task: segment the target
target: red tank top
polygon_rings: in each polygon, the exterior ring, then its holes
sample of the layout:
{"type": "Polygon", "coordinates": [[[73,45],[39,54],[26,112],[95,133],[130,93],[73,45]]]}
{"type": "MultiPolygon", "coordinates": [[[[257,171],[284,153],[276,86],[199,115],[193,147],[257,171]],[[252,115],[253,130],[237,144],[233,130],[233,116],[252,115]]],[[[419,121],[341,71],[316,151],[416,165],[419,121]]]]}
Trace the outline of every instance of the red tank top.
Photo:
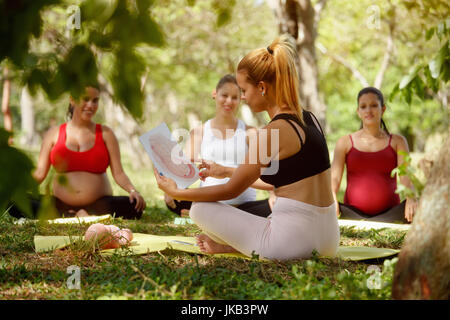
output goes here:
{"type": "Polygon", "coordinates": [[[347,174],[347,187],[343,203],[353,206],[368,215],[375,215],[395,206],[400,203],[400,198],[395,192],[397,185],[396,180],[396,176],[391,177],[391,171],[397,167],[397,154],[391,145],[392,134],[390,137],[388,147],[376,152],[362,152],[353,147],[353,141],[351,135],[350,136],[352,147],[346,156],[347,174]]]}
{"type": "Polygon", "coordinates": [[[82,171],[94,173],[105,173],[110,161],[108,151],[102,137],[102,128],[100,124],[96,124],[96,133],[94,146],[90,150],[79,152],[70,150],[66,146],[66,122],[60,126],[58,140],[51,150],[50,155],[50,161],[57,172],[61,173],[65,172],[82,171]]]}

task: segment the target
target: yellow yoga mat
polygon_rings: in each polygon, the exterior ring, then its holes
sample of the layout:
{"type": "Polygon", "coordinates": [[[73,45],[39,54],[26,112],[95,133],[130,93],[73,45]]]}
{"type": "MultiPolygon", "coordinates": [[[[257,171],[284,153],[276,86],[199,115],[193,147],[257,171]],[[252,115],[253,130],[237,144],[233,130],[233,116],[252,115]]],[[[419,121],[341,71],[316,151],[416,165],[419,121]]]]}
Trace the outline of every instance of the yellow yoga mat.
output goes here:
{"type": "MultiPolygon", "coordinates": [[[[126,250],[116,249],[109,249],[101,251],[101,255],[111,255],[115,252],[122,254],[138,255],[170,249],[193,253],[206,254],[199,250],[194,237],[174,236],[163,236],[135,233],[134,238],[131,244],[126,250]]],[[[385,248],[363,247],[358,247],[340,246],[338,250],[338,256],[344,260],[358,261],[363,260],[388,257],[397,254],[400,250],[385,248]]],[[[44,236],[36,235],[34,238],[35,252],[45,252],[66,247],[71,243],[82,240],[82,236],[75,237],[63,236],[44,236]]],[[[233,253],[231,254],[216,254],[213,256],[222,257],[237,257],[249,259],[250,258],[242,254],[233,253]]]]}
{"type": "MultiPolygon", "coordinates": [[[[90,223],[95,223],[108,221],[113,217],[109,214],[105,214],[107,215],[96,216],[80,217],[63,218],[59,218],[48,220],[43,220],[50,224],[69,224],[90,223]]],[[[35,223],[39,221],[40,220],[31,220],[23,218],[21,218],[15,223],[18,224],[23,224],[29,222],[35,223]]]]}
{"type": "Polygon", "coordinates": [[[111,219],[112,218],[110,214],[105,214],[107,215],[95,216],[81,217],[63,218],[59,218],[51,220],[48,220],[48,223],[53,224],[67,224],[88,223],[95,223],[107,221],[111,219]]]}
{"type": "Polygon", "coordinates": [[[357,229],[383,229],[385,228],[398,230],[407,231],[410,229],[410,224],[404,224],[390,223],[370,221],[361,220],[339,219],[338,220],[339,226],[354,227],[357,229]]]}

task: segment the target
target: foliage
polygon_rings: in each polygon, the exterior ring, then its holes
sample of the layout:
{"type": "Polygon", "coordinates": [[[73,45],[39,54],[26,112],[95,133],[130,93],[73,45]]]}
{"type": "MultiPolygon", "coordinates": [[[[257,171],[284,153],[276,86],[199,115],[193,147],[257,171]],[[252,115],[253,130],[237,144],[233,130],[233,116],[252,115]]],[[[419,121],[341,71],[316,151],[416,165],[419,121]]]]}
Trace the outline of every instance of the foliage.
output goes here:
{"type": "Polygon", "coordinates": [[[0,127],[0,169],[0,215],[3,215],[5,210],[10,203],[10,201],[16,202],[20,209],[30,215],[31,215],[31,208],[27,196],[28,193],[37,194],[37,184],[31,175],[31,171],[33,168],[33,164],[26,154],[19,150],[8,145],[8,139],[11,134],[0,127]]]}
{"type": "Polygon", "coordinates": [[[416,170],[411,164],[411,157],[407,152],[399,151],[399,155],[403,156],[404,162],[396,168],[392,170],[391,175],[393,177],[396,175],[400,176],[404,176],[408,177],[411,182],[413,186],[413,189],[409,188],[401,183],[398,183],[396,193],[400,194],[401,198],[414,198],[419,199],[425,186],[425,185],[417,176],[416,170]]]}
{"type": "MultiPolygon", "coordinates": [[[[393,47],[380,89],[384,93],[387,104],[387,109],[383,117],[390,132],[401,134],[407,138],[411,151],[423,151],[426,139],[431,133],[444,131],[448,127],[447,110],[436,95],[426,95],[423,100],[411,98],[411,104],[405,103],[400,94],[389,99],[391,92],[411,67],[420,61],[433,58],[441,47],[437,36],[425,41],[425,31],[431,26],[437,26],[448,11],[446,1],[410,1],[421,4],[411,12],[403,0],[387,1],[362,0],[364,1],[328,1],[319,23],[318,49],[319,69],[320,88],[327,106],[327,138],[331,149],[339,137],[359,129],[360,121],[356,114],[356,97],[363,84],[353,75],[348,66],[359,72],[372,87],[384,61],[389,35],[392,35],[393,47]],[[337,56],[348,65],[346,66],[337,60],[337,56]],[[377,19],[378,24],[373,24],[373,18],[377,19]],[[326,53],[319,49],[326,48],[326,53]],[[376,8],[377,15],[372,14],[376,8]]],[[[442,86],[442,94],[445,95],[449,90],[442,86]]]]}
{"type": "Polygon", "coordinates": [[[425,36],[426,40],[428,41],[433,37],[434,33],[441,43],[441,47],[432,59],[427,62],[422,62],[412,66],[408,75],[404,76],[398,84],[394,88],[391,93],[390,98],[391,99],[400,92],[404,100],[409,104],[411,104],[413,94],[423,100],[429,95],[429,91],[436,93],[450,80],[450,41],[449,37],[450,33],[450,19],[447,19],[440,22],[438,25],[427,30],[425,36]]]}

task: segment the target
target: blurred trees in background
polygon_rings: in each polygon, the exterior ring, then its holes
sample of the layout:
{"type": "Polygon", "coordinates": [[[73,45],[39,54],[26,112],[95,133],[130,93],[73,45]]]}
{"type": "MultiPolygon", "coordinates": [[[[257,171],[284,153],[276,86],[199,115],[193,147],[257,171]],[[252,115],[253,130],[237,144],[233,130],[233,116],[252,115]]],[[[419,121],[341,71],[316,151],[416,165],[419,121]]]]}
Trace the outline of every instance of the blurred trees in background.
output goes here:
{"type": "MultiPolygon", "coordinates": [[[[315,111],[326,123],[327,138],[331,149],[338,137],[360,128],[356,113],[356,94],[363,86],[372,85],[380,88],[389,100],[385,119],[390,130],[406,136],[412,150],[423,151],[427,137],[448,127],[447,117],[449,88],[443,84],[435,94],[417,80],[411,81],[411,86],[422,88],[425,94],[422,101],[402,92],[397,95],[400,80],[410,73],[411,66],[433,58],[440,49],[439,39],[429,28],[438,28],[448,14],[447,1],[372,0],[350,1],[323,0],[271,1],[255,0],[229,1],[185,0],[137,1],[102,0],[86,1],[66,0],[0,1],[3,10],[2,45],[0,52],[2,72],[8,67],[8,76],[2,76],[2,85],[11,79],[11,86],[8,113],[0,115],[2,124],[10,116],[16,136],[29,136],[14,142],[38,141],[33,133],[22,110],[34,110],[34,131],[41,136],[50,125],[64,122],[69,94],[75,95],[89,82],[99,82],[102,90],[99,118],[116,131],[125,153],[138,154],[143,152],[136,137],[164,120],[172,128],[191,128],[215,114],[211,92],[219,78],[226,73],[233,73],[240,58],[251,49],[268,45],[279,32],[289,32],[296,38],[301,58],[299,63],[302,85],[301,95],[305,106],[315,111]],[[23,102],[28,91],[33,95],[31,107],[25,108],[23,102]],[[428,31],[429,42],[424,35],[428,31]]],[[[242,106],[240,116],[251,125],[260,126],[268,120],[266,114],[251,115],[247,106],[242,106]]]]}

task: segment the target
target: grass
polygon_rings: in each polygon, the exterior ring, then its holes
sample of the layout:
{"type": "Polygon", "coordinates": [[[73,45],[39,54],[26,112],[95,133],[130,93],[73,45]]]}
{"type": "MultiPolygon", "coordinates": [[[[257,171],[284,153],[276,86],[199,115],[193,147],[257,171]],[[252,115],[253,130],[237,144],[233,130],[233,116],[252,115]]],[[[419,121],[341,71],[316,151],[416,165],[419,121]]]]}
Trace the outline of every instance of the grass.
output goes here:
{"type": "MultiPolygon", "coordinates": [[[[307,260],[296,260],[282,263],[232,258],[219,258],[170,250],[139,256],[114,256],[104,257],[87,246],[74,244],[65,249],[47,253],[34,253],[33,235],[83,235],[88,225],[52,225],[45,222],[18,224],[7,213],[0,217],[0,299],[195,299],[382,299],[391,299],[391,287],[394,259],[365,262],[354,262],[314,257],[307,260]],[[377,265],[381,271],[382,286],[378,289],[369,289],[367,282],[371,275],[367,271],[369,265],[377,265]],[[81,272],[81,289],[69,289],[67,282],[70,275],[67,271],[68,266],[78,266],[81,272]]],[[[176,216],[165,208],[162,194],[157,188],[150,168],[131,171],[130,162],[125,159],[124,166],[128,175],[147,201],[147,207],[141,220],[135,222],[115,218],[114,223],[120,227],[128,227],[134,232],[162,235],[174,235],[193,236],[201,232],[196,225],[176,225],[172,223],[176,216]]],[[[361,231],[341,226],[341,245],[359,245],[401,249],[405,235],[404,231],[383,230],[361,231]]],[[[111,179],[115,194],[127,194],[115,185],[111,179]]],[[[259,192],[258,197],[265,196],[259,192]]]]}
{"type": "MultiPolygon", "coordinates": [[[[370,264],[378,264],[386,285],[381,289],[369,289],[366,284],[369,277],[367,273],[368,263],[343,261],[339,259],[325,259],[314,257],[308,260],[298,260],[287,262],[265,262],[235,258],[218,258],[169,250],[140,256],[118,256],[105,257],[85,246],[75,244],[65,249],[47,253],[34,253],[33,235],[82,235],[89,226],[84,224],[67,226],[53,225],[43,222],[20,225],[14,224],[14,219],[6,215],[0,219],[0,299],[217,299],[390,299],[392,268],[381,266],[382,261],[371,261],[370,264]],[[69,289],[67,283],[69,266],[78,266],[81,271],[81,290],[69,289]]],[[[148,208],[141,221],[114,220],[115,225],[130,228],[134,231],[165,235],[193,235],[201,231],[194,225],[172,225],[174,215],[162,207],[148,208]]],[[[405,233],[385,230],[377,231],[359,231],[349,228],[341,228],[341,244],[400,248],[405,233]]]]}

